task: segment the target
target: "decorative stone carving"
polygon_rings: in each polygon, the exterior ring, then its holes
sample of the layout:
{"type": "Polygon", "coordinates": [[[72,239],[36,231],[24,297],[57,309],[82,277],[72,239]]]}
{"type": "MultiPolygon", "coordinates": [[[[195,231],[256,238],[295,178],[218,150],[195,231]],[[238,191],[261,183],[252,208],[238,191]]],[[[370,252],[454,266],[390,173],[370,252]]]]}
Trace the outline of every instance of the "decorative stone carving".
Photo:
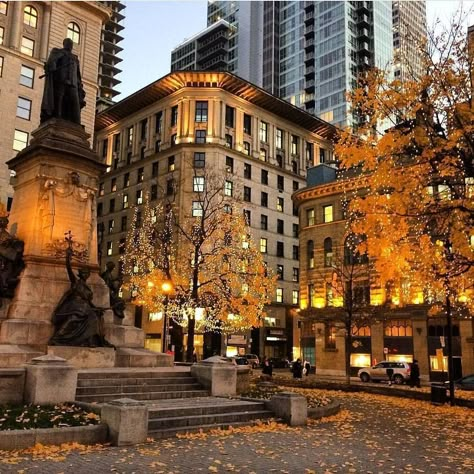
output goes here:
{"type": "Polygon", "coordinates": [[[125,318],[125,301],[119,296],[119,292],[123,282],[121,276],[115,277],[113,275],[113,271],[115,267],[115,263],[111,262],[107,262],[106,266],[106,270],[100,275],[107,285],[109,289],[110,305],[112,309],[115,316],[121,319],[125,318]]]}

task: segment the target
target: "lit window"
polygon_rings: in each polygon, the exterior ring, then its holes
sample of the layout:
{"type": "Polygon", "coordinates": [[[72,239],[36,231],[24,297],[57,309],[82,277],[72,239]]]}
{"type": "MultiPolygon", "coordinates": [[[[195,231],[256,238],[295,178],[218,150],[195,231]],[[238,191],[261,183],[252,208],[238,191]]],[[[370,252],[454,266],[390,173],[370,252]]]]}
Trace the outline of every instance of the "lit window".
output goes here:
{"type": "Polygon", "coordinates": [[[329,206],[323,206],[323,222],[328,223],[333,221],[333,206],[331,205],[327,205],[329,206]]]}
{"type": "Polygon", "coordinates": [[[195,217],[202,217],[203,215],[203,203],[200,201],[193,201],[192,206],[192,216],[195,217]]]}
{"type": "Polygon", "coordinates": [[[100,196],[104,196],[105,192],[105,186],[103,182],[101,182],[100,184],[99,182],[99,186],[98,195],[100,196]]]}
{"type": "Polygon", "coordinates": [[[24,37],[22,37],[21,46],[21,52],[26,55],[32,57],[34,52],[34,48],[35,42],[32,40],[28,38],[24,37]]]}
{"type": "Polygon", "coordinates": [[[267,160],[267,150],[263,149],[260,149],[259,159],[262,161],[266,162],[267,160]]]}
{"type": "Polygon", "coordinates": [[[128,196],[128,194],[124,194],[123,197],[123,209],[125,209],[129,207],[128,196]]]}
{"type": "Polygon", "coordinates": [[[299,303],[299,291],[297,290],[293,290],[292,293],[292,304],[294,305],[298,305],[299,303]]]}
{"type": "Polygon", "coordinates": [[[110,256],[113,254],[113,242],[109,242],[111,241],[107,242],[107,255],[110,256]]]}
{"type": "Polygon", "coordinates": [[[243,144],[244,151],[243,149],[244,154],[251,156],[250,155],[251,150],[250,147],[250,143],[245,141],[243,144]]]}
{"type": "Polygon", "coordinates": [[[266,143],[268,139],[268,124],[265,122],[261,121],[260,124],[259,135],[260,141],[266,143]]]}
{"type": "Polygon", "coordinates": [[[143,190],[137,190],[136,193],[136,201],[137,205],[141,205],[143,202],[143,190]]]}
{"type": "Polygon", "coordinates": [[[80,36],[81,34],[79,26],[74,22],[70,22],[68,25],[67,30],[67,38],[70,38],[75,44],[79,44],[80,42],[80,36]]]}
{"type": "Polygon", "coordinates": [[[260,238],[260,252],[263,253],[267,253],[267,239],[265,238],[260,238]]]}
{"type": "Polygon", "coordinates": [[[291,135],[291,153],[294,155],[298,154],[299,150],[299,137],[295,136],[296,135],[291,135]]]}
{"type": "Polygon", "coordinates": [[[193,179],[193,191],[196,192],[204,192],[205,184],[205,177],[201,176],[194,176],[193,179]]]}
{"type": "Polygon", "coordinates": [[[292,280],[295,282],[299,282],[299,268],[295,267],[293,269],[293,276],[292,280]]]}
{"type": "Polygon", "coordinates": [[[277,205],[276,207],[277,211],[282,212],[284,212],[284,198],[280,197],[277,197],[277,205]]]}
{"type": "Polygon", "coordinates": [[[0,27],[0,45],[2,45],[4,41],[4,27],[0,27]]]}
{"type": "Polygon", "coordinates": [[[137,183],[143,182],[144,178],[144,168],[142,167],[138,169],[137,174],[137,183]]]}
{"type": "Polygon", "coordinates": [[[226,180],[225,183],[224,190],[224,194],[227,196],[232,197],[233,195],[233,183],[230,181],[226,180]]]}
{"type": "Polygon", "coordinates": [[[6,15],[7,13],[8,2],[4,1],[0,1],[0,14],[6,15]]]}
{"type": "Polygon", "coordinates": [[[277,128],[276,130],[275,145],[277,149],[282,149],[283,147],[283,132],[282,130],[277,128]]]}
{"type": "Polygon", "coordinates": [[[196,101],[195,122],[207,122],[208,120],[208,102],[206,101],[196,101]]]}
{"type": "Polygon", "coordinates": [[[332,252],[332,239],[328,237],[324,241],[324,267],[328,267],[332,266],[333,250],[332,252]]]}
{"type": "Polygon", "coordinates": [[[314,243],[311,239],[307,244],[307,267],[311,269],[314,268],[314,243]]]}
{"type": "Polygon", "coordinates": [[[21,151],[22,150],[28,145],[28,141],[29,135],[27,132],[24,132],[16,129],[14,133],[13,150],[17,151],[21,151]]]}
{"type": "Polygon", "coordinates": [[[30,6],[26,6],[24,9],[24,24],[25,24],[34,28],[37,28],[38,14],[37,10],[34,7],[30,6]]]}
{"type": "Polygon", "coordinates": [[[279,303],[283,303],[283,288],[277,288],[276,291],[276,302],[279,303]]]}
{"type": "Polygon", "coordinates": [[[31,100],[20,97],[19,96],[17,103],[17,108],[16,115],[17,117],[22,118],[26,120],[30,120],[31,112],[31,104],[32,104],[31,100]]]}
{"type": "Polygon", "coordinates": [[[310,226],[315,224],[315,214],[314,209],[309,209],[306,211],[307,219],[307,225],[310,226]]]}
{"type": "Polygon", "coordinates": [[[175,158],[174,156],[170,156],[169,158],[168,156],[168,172],[173,172],[175,169],[175,158]]]}
{"type": "Polygon", "coordinates": [[[115,224],[115,220],[113,219],[111,220],[109,220],[108,225],[108,233],[111,234],[113,233],[114,228],[115,224]]]}
{"type": "Polygon", "coordinates": [[[226,160],[226,172],[229,173],[233,173],[234,169],[234,161],[232,157],[228,157],[227,155],[226,160]]]}
{"type": "Polygon", "coordinates": [[[283,280],[284,278],[284,269],[283,265],[279,264],[277,264],[276,273],[278,281],[279,280],[283,280]]]}

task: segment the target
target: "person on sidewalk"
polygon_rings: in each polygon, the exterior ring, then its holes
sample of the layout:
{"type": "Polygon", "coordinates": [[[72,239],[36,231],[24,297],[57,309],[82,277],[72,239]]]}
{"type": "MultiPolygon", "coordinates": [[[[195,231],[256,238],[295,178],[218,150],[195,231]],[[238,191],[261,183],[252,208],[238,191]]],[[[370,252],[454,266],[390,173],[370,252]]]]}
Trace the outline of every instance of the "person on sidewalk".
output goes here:
{"type": "Polygon", "coordinates": [[[306,376],[309,376],[310,371],[311,367],[310,362],[307,360],[305,360],[304,363],[304,372],[306,376]]]}
{"type": "Polygon", "coordinates": [[[394,369],[390,367],[386,369],[386,371],[388,379],[388,384],[389,386],[392,385],[392,381],[394,372],[394,369]]]}
{"type": "Polygon", "coordinates": [[[301,363],[301,359],[299,357],[293,364],[292,370],[293,374],[293,378],[301,380],[302,378],[303,367],[301,363]]]}
{"type": "Polygon", "coordinates": [[[265,357],[262,370],[262,379],[267,380],[271,379],[272,377],[273,368],[271,363],[269,359],[265,357]]]}
{"type": "Polygon", "coordinates": [[[418,362],[415,358],[412,363],[411,366],[409,382],[410,387],[413,388],[416,386],[418,388],[422,387],[421,386],[420,381],[420,371],[419,367],[418,362]]]}

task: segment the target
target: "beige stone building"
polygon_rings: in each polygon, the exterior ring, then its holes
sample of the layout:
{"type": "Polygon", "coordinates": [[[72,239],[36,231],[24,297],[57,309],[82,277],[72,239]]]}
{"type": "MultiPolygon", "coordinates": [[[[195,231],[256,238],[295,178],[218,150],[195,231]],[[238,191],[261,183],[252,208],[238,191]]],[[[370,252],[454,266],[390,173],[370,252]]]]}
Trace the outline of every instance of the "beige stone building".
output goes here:
{"type": "MultiPolygon", "coordinates": [[[[293,195],[293,199],[298,208],[300,227],[300,306],[302,318],[294,338],[299,342],[300,354],[311,361],[319,374],[340,375],[345,374],[345,330],[341,322],[341,302],[333,292],[334,286],[328,284],[334,276],[334,269],[338,262],[346,264],[351,254],[344,242],[347,236],[344,211],[346,199],[343,186],[336,178],[336,171],[324,164],[308,170],[308,184],[293,195]]],[[[352,375],[357,375],[357,369],[383,360],[411,362],[415,357],[419,362],[422,378],[440,381],[443,377],[441,360],[436,351],[441,349],[447,338],[447,323],[445,317],[428,317],[429,305],[422,303],[422,297],[415,297],[402,307],[394,298],[387,306],[389,295],[378,283],[376,274],[359,272],[355,282],[354,298],[366,298],[365,303],[377,308],[378,314],[373,323],[361,328],[354,329],[350,359],[352,375]]],[[[474,321],[470,319],[453,320],[453,358],[455,378],[474,372],[474,321]]],[[[447,368],[447,349],[444,348],[444,363],[447,368]]]]}
{"type": "Polygon", "coordinates": [[[102,24],[109,18],[109,9],[98,2],[20,1],[10,2],[0,1],[0,202],[10,205],[13,191],[10,186],[10,172],[5,164],[29,143],[31,132],[38,127],[43,89],[43,65],[52,47],[62,47],[62,41],[66,36],[74,40],[74,52],[79,56],[87,104],[82,113],[82,121],[88,133],[93,134],[96,98],[98,89],[97,81],[102,24]]]}
{"type": "MultiPolygon", "coordinates": [[[[255,239],[265,257],[267,264],[280,276],[273,304],[269,308],[264,328],[251,334],[229,336],[226,346],[218,350],[229,353],[250,352],[273,357],[293,356],[293,313],[299,302],[299,273],[298,220],[290,195],[305,184],[306,169],[331,155],[334,127],[229,73],[184,71],[172,73],[145,87],[99,114],[96,119],[96,150],[109,166],[99,190],[98,217],[102,268],[108,260],[119,261],[135,206],[141,206],[148,191],[152,202],[172,194],[181,218],[189,218],[199,209],[192,178],[195,167],[207,166],[233,174],[223,192],[233,194],[241,200],[255,239]]],[[[161,350],[162,321],[153,321],[148,314],[137,312],[137,324],[144,328],[148,336],[148,347],[161,350]]],[[[196,348],[201,355],[203,340],[197,337],[196,348]]]]}

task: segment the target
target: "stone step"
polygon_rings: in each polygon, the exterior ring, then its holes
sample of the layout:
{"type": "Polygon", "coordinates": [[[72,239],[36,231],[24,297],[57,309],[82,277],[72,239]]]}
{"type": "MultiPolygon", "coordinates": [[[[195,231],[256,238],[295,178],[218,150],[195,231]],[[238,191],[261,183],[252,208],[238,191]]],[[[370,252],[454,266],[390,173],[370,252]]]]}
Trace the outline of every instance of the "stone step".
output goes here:
{"type": "Polygon", "coordinates": [[[87,395],[93,396],[101,394],[127,394],[141,392],[139,393],[158,392],[168,392],[170,391],[177,392],[199,390],[203,387],[198,383],[194,383],[185,383],[162,385],[164,384],[152,385],[144,384],[146,385],[114,385],[78,387],[76,392],[76,396],[87,395]]]}
{"type": "Polygon", "coordinates": [[[174,378],[191,377],[190,373],[188,368],[182,368],[185,370],[167,369],[169,370],[158,369],[154,370],[126,369],[117,369],[109,368],[111,369],[93,370],[82,370],[78,372],[78,380],[93,379],[105,379],[114,378],[125,379],[132,378],[130,379],[141,378],[174,378]]]}
{"type": "Polygon", "coordinates": [[[186,384],[197,383],[197,379],[193,377],[184,375],[180,377],[161,377],[147,378],[143,377],[135,378],[88,378],[84,379],[80,378],[78,380],[78,387],[114,386],[121,386],[119,385],[128,386],[149,386],[186,384]]]}
{"type": "Polygon", "coordinates": [[[186,416],[219,414],[237,412],[257,412],[265,410],[265,406],[264,403],[241,403],[237,401],[233,403],[206,405],[201,404],[197,399],[195,404],[191,399],[187,405],[178,407],[172,406],[164,408],[154,408],[153,406],[149,408],[149,420],[154,420],[162,418],[184,417],[186,416]]]}
{"type": "Polygon", "coordinates": [[[207,396],[208,392],[204,390],[191,390],[189,391],[170,391],[148,392],[132,392],[124,394],[120,393],[91,394],[85,395],[76,395],[76,401],[101,403],[121,398],[129,398],[137,400],[158,400],[182,398],[200,397],[207,396]]]}
{"type": "Polygon", "coordinates": [[[259,423],[262,420],[249,420],[251,421],[238,422],[215,424],[201,425],[182,427],[176,427],[168,428],[160,430],[153,430],[148,432],[149,437],[156,439],[161,439],[165,438],[174,437],[178,434],[182,434],[198,432],[204,432],[213,430],[218,429],[228,429],[231,427],[236,428],[242,426],[251,426],[259,423]]]}
{"type": "Polygon", "coordinates": [[[242,412],[234,411],[227,413],[220,413],[193,415],[189,415],[177,417],[157,418],[149,420],[149,432],[154,432],[163,430],[167,430],[171,428],[185,428],[201,426],[217,425],[219,426],[226,425],[228,426],[234,423],[242,423],[271,418],[274,415],[269,411],[263,409],[258,411],[244,411],[242,412]]]}

